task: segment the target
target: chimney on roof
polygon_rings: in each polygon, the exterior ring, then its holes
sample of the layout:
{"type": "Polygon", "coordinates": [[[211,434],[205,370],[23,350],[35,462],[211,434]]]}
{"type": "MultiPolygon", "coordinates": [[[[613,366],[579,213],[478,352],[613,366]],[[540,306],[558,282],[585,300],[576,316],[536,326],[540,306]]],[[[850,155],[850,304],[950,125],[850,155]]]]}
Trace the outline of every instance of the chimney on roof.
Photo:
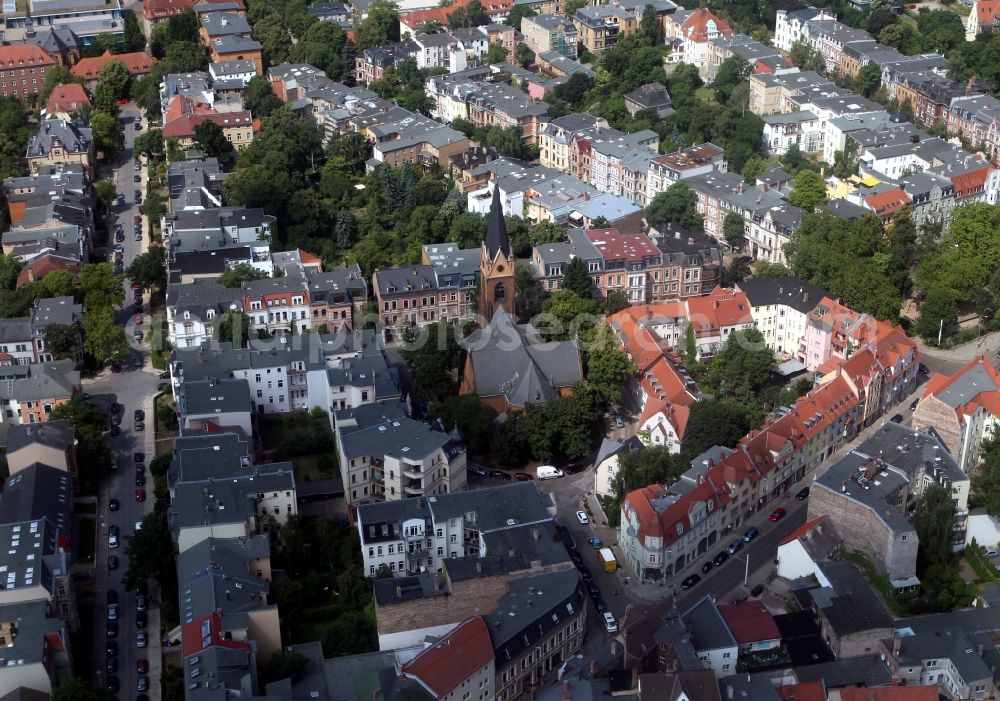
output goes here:
{"type": "Polygon", "coordinates": [[[688,237],[688,241],[687,239],[688,245],[693,245],[695,242],[693,237],[688,237]]]}
{"type": "Polygon", "coordinates": [[[892,651],[893,657],[897,659],[900,653],[902,639],[898,634],[893,637],[892,651]]]}

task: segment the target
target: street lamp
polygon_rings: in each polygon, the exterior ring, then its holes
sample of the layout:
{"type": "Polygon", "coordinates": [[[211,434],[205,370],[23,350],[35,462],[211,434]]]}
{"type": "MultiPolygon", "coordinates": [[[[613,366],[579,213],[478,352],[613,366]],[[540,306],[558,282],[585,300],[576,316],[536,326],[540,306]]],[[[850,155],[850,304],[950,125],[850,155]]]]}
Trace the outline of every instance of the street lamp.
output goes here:
{"type": "Polygon", "coordinates": [[[749,554],[745,554],[744,556],[736,556],[736,559],[744,559],[745,563],[744,587],[748,585],[749,562],[749,554]]]}

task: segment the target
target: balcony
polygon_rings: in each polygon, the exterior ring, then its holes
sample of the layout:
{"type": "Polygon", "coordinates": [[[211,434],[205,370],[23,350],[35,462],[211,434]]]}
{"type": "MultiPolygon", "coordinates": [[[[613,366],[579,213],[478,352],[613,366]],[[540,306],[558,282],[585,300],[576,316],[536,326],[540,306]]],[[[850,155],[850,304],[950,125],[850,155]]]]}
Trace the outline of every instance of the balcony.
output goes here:
{"type": "Polygon", "coordinates": [[[417,481],[412,482],[409,482],[403,485],[402,489],[406,494],[414,496],[423,496],[424,490],[421,482],[417,481]]]}
{"type": "Polygon", "coordinates": [[[418,483],[422,480],[423,474],[419,466],[414,466],[403,463],[402,475],[418,482],[418,483]]]}

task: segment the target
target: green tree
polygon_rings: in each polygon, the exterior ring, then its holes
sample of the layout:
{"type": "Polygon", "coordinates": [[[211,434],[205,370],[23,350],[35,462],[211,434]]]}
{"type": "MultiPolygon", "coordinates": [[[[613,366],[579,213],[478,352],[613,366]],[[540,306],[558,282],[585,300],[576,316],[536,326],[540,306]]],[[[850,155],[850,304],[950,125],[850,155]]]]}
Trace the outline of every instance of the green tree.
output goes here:
{"type": "Polygon", "coordinates": [[[763,260],[759,260],[754,263],[753,268],[753,273],[755,277],[762,278],[776,278],[793,277],[793,272],[787,266],[763,260]]]}
{"type": "Polygon", "coordinates": [[[227,170],[231,169],[235,163],[236,157],[235,150],[230,142],[226,137],[222,129],[216,122],[207,119],[196,125],[194,132],[194,139],[196,147],[202,151],[206,156],[217,159],[222,167],[227,170]]]}
{"type": "Polygon", "coordinates": [[[127,52],[137,52],[144,51],[146,47],[146,38],[142,31],[134,11],[126,9],[123,13],[123,31],[124,47],[127,52]]]}
{"type": "Polygon", "coordinates": [[[249,316],[241,310],[227,312],[216,317],[214,322],[217,326],[216,338],[221,342],[231,342],[235,348],[246,348],[253,333],[249,316]]]}
{"type": "Polygon", "coordinates": [[[460,396],[452,396],[431,405],[427,418],[432,422],[440,420],[445,430],[449,431],[457,426],[467,444],[469,451],[474,454],[480,454],[489,448],[489,434],[490,426],[498,414],[493,408],[483,404],[474,393],[460,396]]]}
{"type": "Polygon", "coordinates": [[[270,64],[274,65],[285,62],[289,57],[292,46],[292,39],[285,21],[278,13],[272,13],[262,18],[253,25],[253,35],[262,45],[264,54],[270,64]]]}
{"type": "Polygon", "coordinates": [[[49,296],[56,297],[69,296],[73,294],[75,289],[75,279],[66,270],[54,270],[44,276],[43,284],[49,296]]]}
{"type": "Polygon", "coordinates": [[[612,490],[616,496],[616,501],[620,502],[629,492],[653,484],[670,484],[691,467],[676,454],[672,454],[665,446],[652,446],[641,450],[619,453],[619,465],[612,482],[612,490]]]}
{"type": "Polygon", "coordinates": [[[812,211],[824,205],[827,201],[826,190],[826,185],[820,174],[812,170],[803,168],[795,175],[793,192],[789,195],[789,202],[808,211],[812,211]]]}
{"type": "Polygon", "coordinates": [[[931,288],[926,294],[920,308],[920,315],[915,328],[917,333],[929,341],[936,341],[941,328],[947,332],[953,324],[957,322],[957,311],[954,297],[950,291],[942,288],[931,288]]]}
{"type": "Polygon", "coordinates": [[[702,232],[704,224],[704,219],[697,211],[697,196],[685,182],[678,181],[656,196],[645,210],[645,217],[650,226],[660,228],[672,223],[692,232],[702,232]]]}
{"type": "Polygon", "coordinates": [[[525,17],[532,17],[537,15],[537,13],[527,5],[515,5],[511,10],[508,16],[507,24],[521,32],[521,20],[525,17]]]}
{"type": "Polygon", "coordinates": [[[106,158],[110,158],[117,152],[121,145],[123,137],[118,120],[110,114],[97,110],[92,116],[90,125],[92,129],[96,148],[104,154],[106,158]]]}
{"type": "Polygon", "coordinates": [[[117,306],[121,306],[124,300],[123,278],[115,273],[109,262],[84,265],[81,276],[81,285],[84,296],[84,304],[89,312],[101,309],[111,309],[117,306]]]}
{"type": "Polygon", "coordinates": [[[143,132],[136,136],[133,143],[133,148],[136,153],[140,153],[146,155],[149,160],[155,163],[163,162],[165,157],[163,136],[161,130],[153,128],[143,132]]]}
{"type": "Polygon", "coordinates": [[[84,80],[72,74],[69,67],[57,65],[48,67],[42,85],[38,92],[40,102],[46,101],[54,89],[58,86],[73,83],[84,85],[84,80]]]}
{"type": "Polygon", "coordinates": [[[166,516],[166,510],[158,509],[142,518],[142,527],[130,535],[125,536],[125,552],[128,566],[122,581],[123,587],[128,591],[144,585],[151,578],[162,584],[176,579],[176,554],[166,516]]]}
{"type": "Polygon", "coordinates": [[[991,434],[981,445],[981,464],[972,477],[970,503],[975,507],[985,507],[988,513],[993,514],[1000,513],[1000,441],[995,433],[991,434]]]}
{"type": "Polygon", "coordinates": [[[737,86],[741,84],[748,79],[752,72],[752,68],[745,58],[737,54],[724,60],[719,67],[716,77],[712,84],[717,100],[721,103],[726,103],[737,86]]]}
{"type": "Polygon", "coordinates": [[[361,22],[355,34],[355,43],[359,51],[364,49],[399,40],[399,15],[395,4],[386,0],[375,0],[369,8],[367,17],[361,22]]]}
{"type": "Polygon", "coordinates": [[[955,507],[950,490],[938,484],[934,483],[924,489],[918,500],[913,522],[919,540],[918,561],[918,571],[921,572],[932,566],[949,564],[953,558],[952,547],[955,507]]]}
{"type": "Polygon", "coordinates": [[[593,339],[588,342],[586,350],[586,376],[588,381],[598,392],[603,399],[613,405],[621,401],[621,390],[629,381],[636,371],[636,367],[623,351],[616,335],[607,324],[601,324],[597,328],[593,339]]]}
{"type": "Polygon", "coordinates": [[[689,407],[690,411],[685,434],[683,438],[683,453],[690,460],[715,445],[733,448],[751,427],[746,411],[740,406],[728,401],[712,401],[703,400],[694,403],[689,407]]]}
{"type": "Polygon", "coordinates": [[[1000,269],[1000,206],[978,203],[954,209],[950,226],[934,253],[918,263],[915,272],[917,284],[921,289],[928,290],[937,287],[949,290],[956,300],[964,301],[972,299],[995,270],[1000,269]]]}
{"type": "Polygon", "coordinates": [[[108,425],[108,418],[98,407],[84,400],[78,394],[69,401],[54,407],[50,415],[50,420],[67,420],[73,425],[76,441],[77,463],[79,470],[83,493],[96,493],[98,479],[104,476],[110,464],[111,454],[103,435],[108,425]]]}
{"type": "Polygon", "coordinates": [[[206,49],[197,42],[185,41],[176,41],[170,45],[166,52],[166,61],[172,71],[181,73],[202,70],[208,62],[206,49]]]}
{"type": "Polygon", "coordinates": [[[547,334],[556,339],[568,339],[574,337],[582,331],[596,323],[600,310],[600,306],[595,300],[582,298],[573,291],[565,288],[552,293],[543,301],[542,310],[545,314],[550,315],[551,325],[542,324],[539,329],[543,334],[547,334]]]}
{"type": "Polygon", "coordinates": [[[630,307],[631,303],[626,292],[619,290],[612,290],[607,293],[605,301],[605,308],[604,310],[606,315],[611,315],[630,307]]]}
{"type": "Polygon", "coordinates": [[[453,30],[463,28],[484,25],[489,23],[489,18],[483,9],[480,0],[472,0],[467,5],[459,7],[454,11],[447,15],[448,23],[448,27],[453,30]]]}
{"type": "Polygon", "coordinates": [[[502,44],[496,43],[491,43],[484,59],[484,63],[488,65],[499,63],[507,62],[509,51],[502,44]]]}
{"type": "MultiPolygon", "coordinates": [[[[273,92],[270,82],[263,76],[254,76],[248,83],[243,93],[244,105],[256,118],[263,118],[269,115],[281,106],[281,101],[273,92]]],[[[321,23],[328,25],[330,23],[321,23]]]]}
{"type": "Polygon", "coordinates": [[[692,323],[688,323],[685,329],[685,344],[684,357],[686,365],[690,368],[696,367],[699,361],[699,353],[695,328],[692,323]]]}
{"type": "Polygon", "coordinates": [[[547,293],[535,276],[529,262],[515,262],[515,309],[518,317],[524,321],[530,320],[540,312],[547,293]]]}
{"type": "Polygon", "coordinates": [[[99,689],[92,682],[76,677],[67,677],[60,680],[58,684],[52,691],[51,697],[52,701],[105,701],[108,693],[103,689],[99,689]]]}
{"type": "Polygon", "coordinates": [[[749,403],[756,401],[761,390],[767,384],[773,361],[773,354],[766,344],[760,332],[754,328],[737,330],[730,334],[723,348],[709,364],[706,374],[706,384],[716,390],[718,396],[731,398],[737,401],[749,403]]]}
{"type": "Polygon", "coordinates": [[[84,351],[99,363],[109,359],[113,362],[121,362],[128,356],[129,348],[124,326],[116,323],[112,308],[88,308],[88,313],[83,317],[84,351]]]}
{"type": "Polygon", "coordinates": [[[565,270],[562,287],[575,292],[581,299],[591,299],[593,295],[593,289],[592,282],[586,265],[580,257],[572,257],[565,270]]]}
{"type": "Polygon", "coordinates": [[[516,46],[516,60],[518,64],[524,68],[531,66],[535,61],[535,54],[524,42],[519,42],[516,46]]]}
{"type": "Polygon", "coordinates": [[[416,333],[407,327],[402,334],[405,343],[402,354],[411,371],[413,382],[413,397],[421,401],[430,402],[442,402],[452,394],[457,372],[463,362],[464,354],[457,340],[454,326],[442,322],[419,329],[416,333]]]}
{"type": "Polygon", "coordinates": [[[861,68],[857,78],[858,91],[865,97],[871,99],[878,90],[881,85],[881,70],[876,62],[870,62],[861,68]]]}
{"type": "Polygon", "coordinates": [[[652,4],[647,3],[644,7],[638,30],[638,34],[644,38],[650,45],[655,46],[662,44],[664,39],[663,28],[658,19],[656,9],[652,4]]]}
{"type": "Polygon", "coordinates": [[[116,98],[121,98],[129,96],[129,91],[131,76],[124,63],[118,60],[113,60],[105,63],[101,66],[98,75],[98,85],[105,85],[109,87],[116,98]]]}
{"type": "Polygon", "coordinates": [[[73,324],[53,324],[46,327],[43,334],[43,338],[46,352],[51,354],[56,360],[71,359],[75,357],[80,343],[80,328],[73,324]]]}
{"type": "Polygon", "coordinates": [[[157,288],[165,291],[167,282],[166,273],[166,265],[164,249],[159,246],[152,247],[146,252],[135,257],[125,272],[126,277],[134,283],[138,283],[145,289],[157,288]]]}
{"type": "Polygon", "coordinates": [[[734,252],[742,250],[744,238],[744,221],[741,215],[734,212],[729,212],[726,216],[723,223],[723,236],[726,242],[734,252]]]}
{"type": "Polygon", "coordinates": [[[93,182],[93,188],[94,192],[98,200],[106,211],[110,211],[111,206],[115,200],[117,191],[117,185],[113,180],[107,179],[103,179],[93,182]]]}
{"type": "Polygon", "coordinates": [[[823,69],[824,63],[822,55],[815,49],[803,41],[798,41],[791,48],[790,55],[793,65],[803,70],[808,70],[817,71],[823,69]]]}
{"type": "Polygon", "coordinates": [[[220,285],[227,288],[237,288],[242,287],[243,283],[255,280],[264,279],[268,277],[267,273],[246,263],[241,263],[226,269],[218,279],[220,285]]]}
{"type": "Polygon", "coordinates": [[[578,10],[584,7],[588,4],[588,0],[567,0],[564,4],[564,10],[566,17],[571,18],[575,15],[578,10]]]}

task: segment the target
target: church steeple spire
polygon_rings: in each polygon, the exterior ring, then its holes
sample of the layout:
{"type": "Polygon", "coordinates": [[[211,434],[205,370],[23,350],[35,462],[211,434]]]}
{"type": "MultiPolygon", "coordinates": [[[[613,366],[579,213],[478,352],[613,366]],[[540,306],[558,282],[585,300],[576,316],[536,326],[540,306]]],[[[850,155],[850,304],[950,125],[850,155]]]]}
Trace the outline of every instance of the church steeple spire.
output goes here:
{"type": "Polygon", "coordinates": [[[499,187],[494,182],[493,197],[489,214],[485,244],[487,249],[487,254],[490,259],[495,259],[498,252],[502,252],[506,258],[510,258],[510,245],[505,223],[499,187]]]}

